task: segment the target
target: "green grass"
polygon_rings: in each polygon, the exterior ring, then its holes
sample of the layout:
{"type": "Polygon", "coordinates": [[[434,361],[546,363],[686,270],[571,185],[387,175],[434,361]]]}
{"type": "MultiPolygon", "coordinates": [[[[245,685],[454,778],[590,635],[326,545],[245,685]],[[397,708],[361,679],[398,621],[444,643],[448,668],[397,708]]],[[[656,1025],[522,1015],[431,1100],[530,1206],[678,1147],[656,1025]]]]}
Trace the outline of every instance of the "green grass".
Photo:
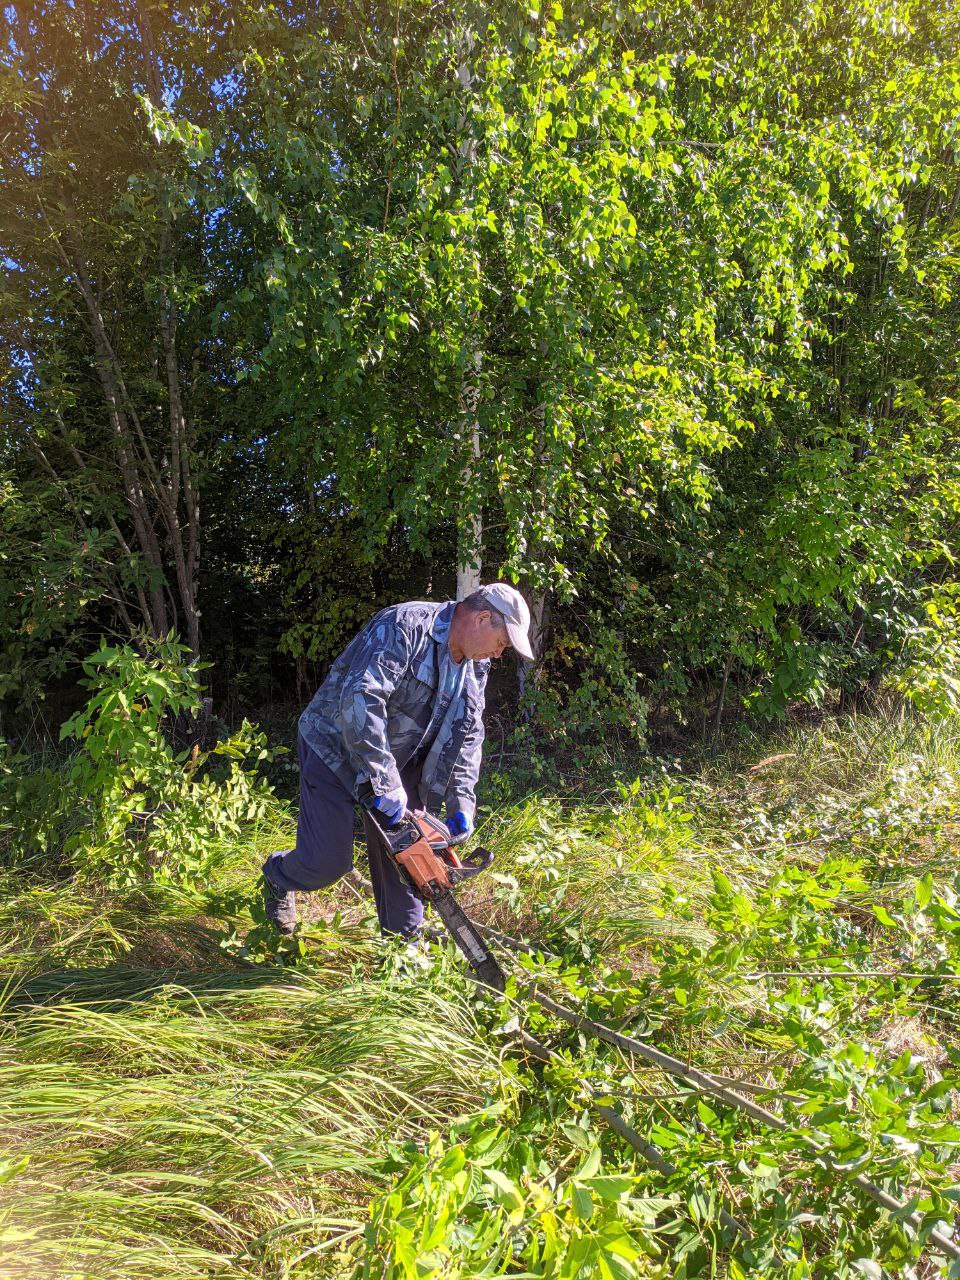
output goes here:
{"type": "Polygon", "coordinates": [[[29,1156],[29,1163],[8,1187],[6,1274],[169,1277],[270,1274],[323,1237],[335,1253],[339,1236],[361,1229],[388,1144],[481,1107],[489,1094],[510,1090],[494,1051],[483,1044],[466,1000],[437,986],[370,979],[377,945],[365,935],[335,957],[301,972],[255,968],[146,971],[119,965],[42,975],[10,989],[4,1011],[7,1032],[0,1061],[0,1125],[14,1157],[29,1156]]]}
{"type": "Polygon", "coordinates": [[[772,1090],[767,1103],[942,1221],[960,1134],[952,1135],[953,1075],[960,1060],[959,945],[951,914],[960,805],[960,743],[954,731],[913,721],[862,719],[729,744],[723,756],[656,763],[589,796],[518,798],[486,816],[477,836],[497,852],[496,875],[474,882],[461,898],[473,915],[563,957],[524,961],[513,998],[500,1006],[477,993],[445,948],[412,970],[378,940],[370,907],[343,885],[310,903],[300,957],[260,945],[249,908],[264,853],[289,843],[291,820],[280,808],[242,841],[211,849],[212,883],[202,888],[107,892],[93,883],[46,877],[35,861],[0,878],[0,1178],[0,1278],[372,1277],[774,1275],[779,1277],[938,1274],[902,1230],[812,1163],[800,1144],[696,1098],[670,1077],[586,1041],[530,1006],[523,987],[531,979],[594,1015],[689,1061],[772,1090]],[[588,1105],[587,1091],[599,1091],[678,1168],[666,1181],[600,1123],[588,1105]],[[529,1059],[518,1042],[515,1014],[560,1056],[548,1067],[529,1059]],[[720,1207],[751,1223],[752,1241],[738,1241],[717,1224],[720,1207]],[[856,975],[890,969],[933,974],[925,983],[856,975]]]}

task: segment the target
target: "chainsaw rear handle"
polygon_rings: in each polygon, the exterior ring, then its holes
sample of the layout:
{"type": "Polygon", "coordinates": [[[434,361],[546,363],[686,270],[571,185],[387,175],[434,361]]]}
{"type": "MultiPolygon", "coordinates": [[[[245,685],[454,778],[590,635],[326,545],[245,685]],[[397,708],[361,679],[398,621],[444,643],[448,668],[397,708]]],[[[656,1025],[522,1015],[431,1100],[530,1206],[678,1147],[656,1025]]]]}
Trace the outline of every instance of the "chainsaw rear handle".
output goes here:
{"type": "Polygon", "coordinates": [[[374,803],[377,798],[371,783],[367,781],[362,784],[358,790],[357,797],[358,801],[382,831],[395,831],[401,827],[408,818],[409,810],[398,821],[392,824],[388,824],[384,815],[375,807],[374,803]]]}
{"type": "Polygon", "coordinates": [[[479,847],[461,859],[450,843],[451,835],[445,824],[425,811],[407,812],[399,823],[389,827],[383,815],[372,807],[375,796],[371,784],[367,781],[358,790],[358,801],[371,816],[374,828],[398,869],[417,896],[433,905],[455,944],[466,958],[470,967],[481,982],[501,993],[506,987],[506,977],[481,935],[456,900],[453,891],[456,885],[479,874],[490,867],[494,859],[493,852],[479,847]]]}
{"type": "Polygon", "coordinates": [[[407,812],[399,822],[389,825],[379,811],[373,807],[374,793],[368,782],[359,789],[358,799],[372,819],[375,828],[384,846],[418,895],[428,901],[435,900],[439,894],[488,869],[493,864],[494,856],[488,849],[478,848],[462,859],[452,846],[450,834],[445,824],[425,811],[407,812]]]}

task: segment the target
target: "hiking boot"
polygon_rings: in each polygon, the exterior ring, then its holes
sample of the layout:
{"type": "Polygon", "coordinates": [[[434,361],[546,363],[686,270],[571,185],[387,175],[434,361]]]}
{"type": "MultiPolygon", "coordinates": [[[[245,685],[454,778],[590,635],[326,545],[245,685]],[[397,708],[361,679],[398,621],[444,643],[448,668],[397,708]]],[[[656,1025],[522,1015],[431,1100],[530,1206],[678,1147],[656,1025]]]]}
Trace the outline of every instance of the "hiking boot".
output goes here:
{"type": "Polygon", "coordinates": [[[264,908],[267,919],[274,925],[281,934],[288,936],[293,934],[297,921],[295,893],[284,889],[274,883],[267,874],[266,863],[263,872],[263,883],[262,887],[264,908]]]}

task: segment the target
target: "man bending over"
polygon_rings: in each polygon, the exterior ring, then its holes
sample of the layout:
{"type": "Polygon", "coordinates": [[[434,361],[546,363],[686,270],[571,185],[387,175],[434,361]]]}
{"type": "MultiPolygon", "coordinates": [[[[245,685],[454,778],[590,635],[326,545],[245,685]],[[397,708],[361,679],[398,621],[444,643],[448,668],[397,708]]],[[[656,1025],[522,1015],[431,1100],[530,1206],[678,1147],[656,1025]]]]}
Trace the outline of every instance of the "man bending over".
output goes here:
{"type": "MultiPolygon", "coordinates": [[[[339,656],[299,722],[300,806],[295,849],[271,855],[263,866],[265,913],[283,934],[292,934],[296,923],[295,893],[329,887],[353,866],[353,812],[361,789],[369,782],[375,807],[390,826],[400,821],[407,809],[424,808],[437,814],[443,801],[448,828],[459,842],[473,832],[476,784],[482,756],[484,693],[490,661],[511,645],[524,657],[532,658],[528,635],[529,611],[520,593],[508,584],[497,583],[482,587],[459,603],[408,602],[382,609],[339,656]]],[[[378,843],[371,816],[363,813],[369,865],[381,931],[415,938],[423,921],[423,905],[378,843]]]]}

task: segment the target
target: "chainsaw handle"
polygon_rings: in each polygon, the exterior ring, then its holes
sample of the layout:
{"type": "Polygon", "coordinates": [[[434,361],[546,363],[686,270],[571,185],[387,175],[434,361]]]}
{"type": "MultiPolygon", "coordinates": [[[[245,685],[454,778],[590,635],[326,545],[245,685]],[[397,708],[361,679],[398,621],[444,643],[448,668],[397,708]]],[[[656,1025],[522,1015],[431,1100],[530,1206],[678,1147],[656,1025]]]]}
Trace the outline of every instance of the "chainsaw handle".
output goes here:
{"type": "Polygon", "coordinates": [[[462,858],[456,858],[459,864],[450,869],[449,875],[452,885],[476,876],[490,867],[494,860],[494,853],[482,847],[478,847],[462,858]]]}
{"type": "Polygon", "coordinates": [[[371,804],[363,804],[363,808],[365,812],[371,819],[380,832],[386,835],[396,835],[407,824],[411,821],[412,814],[409,809],[392,824],[388,823],[384,814],[371,804]]]}
{"type": "Polygon", "coordinates": [[[409,809],[393,824],[388,823],[384,814],[375,807],[377,796],[368,780],[358,790],[357,799],[359,803],[382,834],[396,834],[410,819],[411,815],[409,809]]]}

